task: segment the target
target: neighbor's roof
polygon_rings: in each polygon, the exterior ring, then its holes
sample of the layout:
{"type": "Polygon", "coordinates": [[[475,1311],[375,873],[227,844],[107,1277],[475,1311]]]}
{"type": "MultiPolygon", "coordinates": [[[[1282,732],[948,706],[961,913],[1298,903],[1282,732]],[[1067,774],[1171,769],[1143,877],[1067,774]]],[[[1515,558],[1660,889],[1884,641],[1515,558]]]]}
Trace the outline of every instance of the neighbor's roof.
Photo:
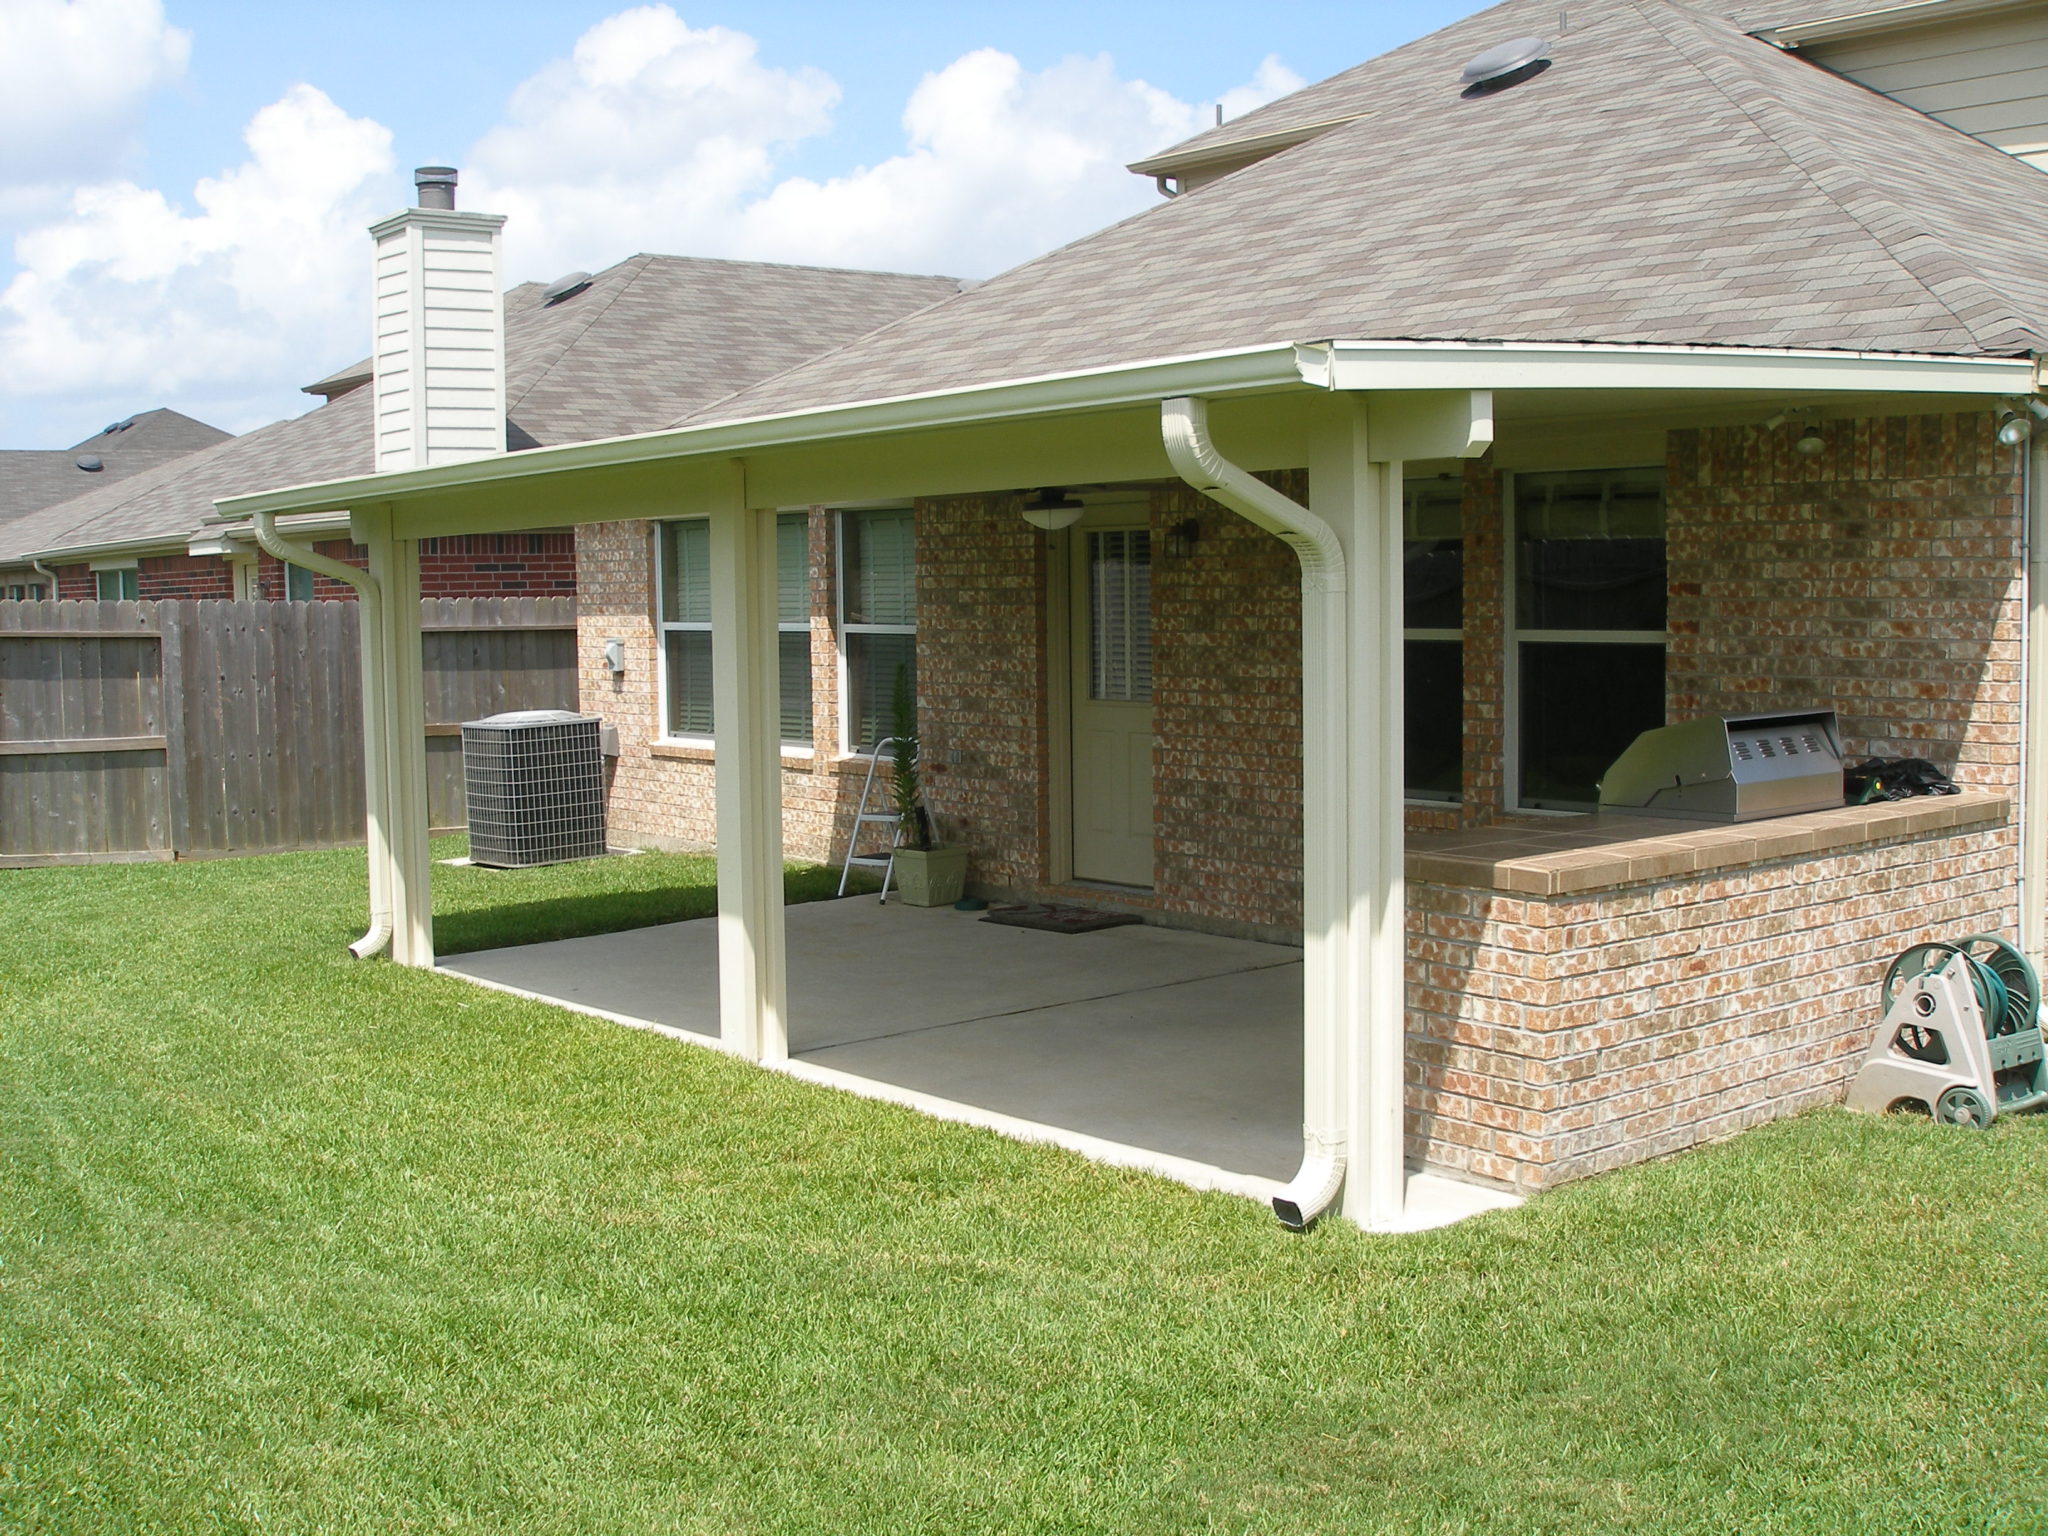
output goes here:
{"type": "Polygon", "coordinates": [[[1719,8],[1670,0],[1577,0],[1560,35],[1555,0],[1512,0],[1204,134],[1243,136],[1368,114],[1045,256],[683,420],[736,419],[1244,347],[1333,339],[1658,343],[2012,356],[2048,347],[2048,176],[1971,137],[1751,36],[1719,8]],[[1461,94],[1461,66],[1487,47],[1527,33],[1550,37],[1548,70],[1490,95],[1461,94]]]}
{"type": "Polygon", "coordinates": [[[172,410],[159,408],[124,418],[67,450],[0,450],[0,521],[11,520],[226,440],[230,434],[172,410]],[[98,470],[81,468],[79,460],[90,457],[101,462],[98,470]]]}
{"type": "MultiPolygon", "coordinates": [[[[542,303],[542,284],[523,284],[506,294],[508,441],[514,449],[644,432],[813,354],[957,292],[954,278],[642,255],[596,274],[589,288],[552,305],[542,303]]],[[[371,389],[344,391],[304,415],[264,427],[157,473],[91,491],[0,530],[0,559],[154,539],[182,541],[212,515],[214,499],[286,484],[327,480],[372,472],[371,389]]],[[[322,382],[339,381],[355,370],[343,369],[322,382]]]]}

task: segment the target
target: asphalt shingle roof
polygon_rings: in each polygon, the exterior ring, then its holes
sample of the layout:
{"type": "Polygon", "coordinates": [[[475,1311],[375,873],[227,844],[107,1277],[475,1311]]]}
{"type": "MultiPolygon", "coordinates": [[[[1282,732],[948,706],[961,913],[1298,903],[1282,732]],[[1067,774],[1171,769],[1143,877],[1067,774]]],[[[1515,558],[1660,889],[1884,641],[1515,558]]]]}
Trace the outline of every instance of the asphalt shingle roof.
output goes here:
{"type": "Polygon", "coordinates": [[[2008,355],[2048,348],[2048,177],[1986,144],[1748,35],[1722,8],[1667,0],[1578,0],[1561,35],[1555,0],[1511,0],[1223,126],[1229,136],[1371,114],[1081,240],[684,419],[708,422],[1240,347],[1337,338],[1654,343],[2008,355]],[[1460,94],[1462,64],[1490,45],[1530,33],[1549,36],[1551,68],[1509,88],[1475,98],[1460,94]]]}
{"type": "Polygon", "coordinates": [[[227,439],[230,434],[172,410],[162,408],[137,414],[64,450],[0,450],[0,521],[16,520],[37,510],[192,453],[227,439]],[[98,458],[103,466],[95,472],[79,468],[78,459],[88,455],[98,458]]]}
{"type": "MultiPolygon", "coordinates": [[[[813,354],[957,292],[956,279],[642,254],[595,275],[589,288],[555,305],[542,304],[542,284],[523,284],[506,293],[508,443],[515,449],[647,431],[813,354]]],[[[358,387],[312,410],[116,485],[104,485],[0,528],[0,559],[144,539],[181,540],[199,528],[221,496],[369,473],[374,467],[370,425],[373,390],[358,387]]]]}

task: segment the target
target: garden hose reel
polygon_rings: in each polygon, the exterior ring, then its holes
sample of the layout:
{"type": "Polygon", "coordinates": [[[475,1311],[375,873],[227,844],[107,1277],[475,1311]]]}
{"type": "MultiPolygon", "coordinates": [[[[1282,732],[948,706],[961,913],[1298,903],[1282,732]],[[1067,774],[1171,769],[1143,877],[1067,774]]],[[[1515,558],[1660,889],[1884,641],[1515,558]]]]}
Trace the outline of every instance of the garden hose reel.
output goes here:
{"type": "Polygon", "coordinates": [[[1893,962],[1882,982],[1883,1023],[1848,1094],[1848,1108],[1879,1113],[1902,1109],[1922,1109],[1940,1123],[1979,1128],[1987,1126],[1998,1116],[2048,1105],[2048,1073],[2041,1024],[2042,986],[2032,965],[2020,951],[1994,936],[1974,935],[1954,944],[1935,942],[1912,945],[1893,962]]]}

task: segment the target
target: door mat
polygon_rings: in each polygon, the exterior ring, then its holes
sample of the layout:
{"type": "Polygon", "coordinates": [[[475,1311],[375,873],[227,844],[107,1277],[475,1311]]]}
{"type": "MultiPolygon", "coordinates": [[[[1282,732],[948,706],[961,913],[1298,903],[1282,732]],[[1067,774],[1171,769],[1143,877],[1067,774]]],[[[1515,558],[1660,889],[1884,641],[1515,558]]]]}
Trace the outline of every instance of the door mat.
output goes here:
{"type": "Polygon", "coordinates": [[[1115,927],[1141,924],[1143,920],[1139,915],[1068,906],[1019,906],[996,908],[980,919],[981,922],[1063,934],[1080,934],[1115,927]]]}

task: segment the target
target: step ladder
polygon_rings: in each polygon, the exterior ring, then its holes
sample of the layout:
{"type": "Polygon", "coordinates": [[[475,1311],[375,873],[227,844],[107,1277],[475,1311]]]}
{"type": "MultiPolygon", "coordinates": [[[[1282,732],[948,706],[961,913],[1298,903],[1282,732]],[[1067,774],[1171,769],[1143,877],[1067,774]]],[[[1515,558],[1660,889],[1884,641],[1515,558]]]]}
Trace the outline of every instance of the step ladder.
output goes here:
{"type": "Polygon", "coordinates": [[[852,828],[837,894],[843,898],[853,867],[881,869],[884,875],[879,902],[886,904],[893,876],[894,853],[902,841],[901,815],[894,812],[871,811],[872,794],[877,768],[895,745],[895,737],[881,739],[873,748],[852,828]],[[860,852],[863,831],[872,826],[890,828],[890,842],[885,850],[865,853],[860,852]]]}

